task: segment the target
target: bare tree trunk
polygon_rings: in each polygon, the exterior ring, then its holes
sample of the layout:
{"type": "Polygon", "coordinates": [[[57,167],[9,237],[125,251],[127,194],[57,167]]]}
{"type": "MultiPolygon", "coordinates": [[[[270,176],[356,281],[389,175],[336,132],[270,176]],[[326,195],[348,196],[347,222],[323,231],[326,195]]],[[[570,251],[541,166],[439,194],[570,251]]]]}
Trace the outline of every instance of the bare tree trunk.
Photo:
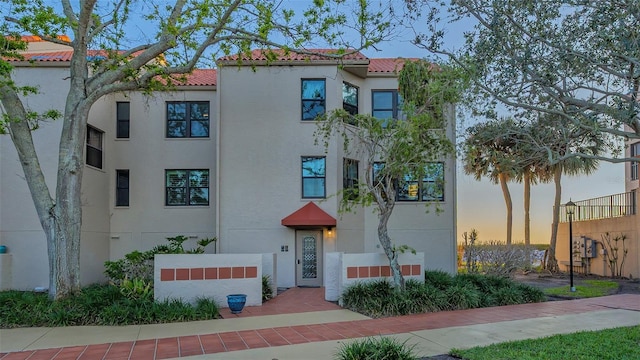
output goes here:
{"type": "MultiPolygon", "coordinates": [[[[80,190],[83,161],[84,131],[77,135],[77,127],[82,126],[86,127],[86,120],[76,118],[71,121],[66,121],[61,139],[59,158],[60,164],[57,180],[56,201],[52,197],[42,172],[23,105],[14,89],[4,85],[0,90],[0,99],[7,114],[12,121],[7,122],[10,136],[18,154],[39,220],[46,236],[49,265],[49,296],[53,299],[62,298],[80,289],[79,266],[79,255],[81,216],[80,190]],[[62,203],[66,206],[56,206],[62,203]]],[[[88,111],[84,110],[79,112],[74,110],[72,114],[86,117],[88,111]]]]}
{"type": "Polygon", "coordinates": [[[380,211],[379,218],[378,233],[378,237],[383,249],[389,260],[394,287],[397,289],[404,290],[405,286],[404,278],[401,272],[401,268],[398,259],[398,252],[393,249],[391,243],[387,230],[387,224],[391,213],[388,209],[384,211],[380,211]]]}
{"type": "Polygon", "coordinates": [[[557,164],[554,173],[555,194],[554,201],[553,212],[552,229],[549,249],[547,259],[545,266],[546,269],[552,272],[558,272],[559,268],[556,256],[557,238],[558,229],[561,194],[561,180],[563,169],[562,164],[557,164]]]}
{"type": "Polygon", "coordinates": [[[510,193],[507,184],[507,175],[501,172],[498,176],[500,184],[502,189],[507,211],[507,230],[506,243],[511,245],[512,241],[512,201],[510,193]]]}
{"type": "Polygon", "coordinates": [[[530,202],[531,180],[531,175],[530,171],[526,170],[525,169],[523,182],[524,184],[524,225],[525,245],[530,245],[530,202]]]}

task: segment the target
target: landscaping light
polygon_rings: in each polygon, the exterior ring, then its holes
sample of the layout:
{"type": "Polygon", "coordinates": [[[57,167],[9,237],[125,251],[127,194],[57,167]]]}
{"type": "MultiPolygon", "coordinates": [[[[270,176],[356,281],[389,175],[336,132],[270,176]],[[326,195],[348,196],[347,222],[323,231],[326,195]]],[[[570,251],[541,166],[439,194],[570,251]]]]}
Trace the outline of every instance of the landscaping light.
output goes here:
{"type": "Polygon", "coordinates": [[[576,204],[571,201],[571,199],[565,206],[567,216],[568,214],[569,226],[569,260],[570,282],[570,292],[576,292],[574,285],[573,278],[573,266],[572,243],[572,219],[575,212],[576,204]]]}

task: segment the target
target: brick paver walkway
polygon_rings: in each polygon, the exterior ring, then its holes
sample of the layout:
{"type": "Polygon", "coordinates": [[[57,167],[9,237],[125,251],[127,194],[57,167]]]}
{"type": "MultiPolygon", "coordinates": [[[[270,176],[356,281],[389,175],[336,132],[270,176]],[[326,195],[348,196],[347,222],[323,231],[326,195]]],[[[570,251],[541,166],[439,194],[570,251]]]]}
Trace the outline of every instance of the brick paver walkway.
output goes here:
{"type": "MultiPolygon", "coordinates": [[[[552,316],[575,314],[610,309],[622,309],[640,311],[640,295],[623,294],[597,298],[528,304],[412,315],[388,318],[281,327],[240,331],[231,331],[209,334],[115,343],[17,352],[0,355],[1,360],[19,360],[115,359],[162,359],[304,343],[379,335],[395,334],[423,330],[552,316]]],[[[299,302],[307,301],[307,306],[300,305],[305,311],[309,305],[318,307],[311,311],[337,309],[337,305],[323,301],[318,289],[295,289],[289,290],[268,302],[260,309],[246,308],[240,316],[250,316],[271,314],[278,309],[280,314],[300,311],[299,302]]]]}

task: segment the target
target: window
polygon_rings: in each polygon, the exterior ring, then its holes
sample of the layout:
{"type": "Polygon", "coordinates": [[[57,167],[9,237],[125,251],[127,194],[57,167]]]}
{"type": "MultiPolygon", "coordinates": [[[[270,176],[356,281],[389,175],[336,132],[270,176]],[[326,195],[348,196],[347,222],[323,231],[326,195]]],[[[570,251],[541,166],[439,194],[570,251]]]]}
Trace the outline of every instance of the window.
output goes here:
{"type": "MultiPolygon", "coordinates": [[[[425,168],[421,178],[417,178],[415,174],[407,174],[400,180],[394,182],[396,190],[396,201],[444,201],[444,163],[438,162],[428,164],[425,168]]],[[[374,163],[373,170],[373,175],[374,183],[382,182],[380,175],[381,170],[384,169],[384,163],[374,163]]]]}
{"type": "Polygon", "coordinates": [[[301,95],[302,101],[302,120],[314,120],[316,117],[324,114],[326,106],[326,93],[325,89],[326,85],[324,79],[302,79],[302,91],[301,95]]]}
{"type": "Polygon", "coordinates": [[[129,206],[129,170],[116,170],[116,206],[129,206]]]}
{"type": "Polygon", "coordinates": [[[167,102],[167,138],[204,138],[209,137],[210,120],[209,119],[209,102],[167,102]]]}
{"type": "Polygon", "coordinates": [[[209,205],[209,170],[166,170],[166,206],[196,206],[209,205]]]}
{"type": "Polygon", "coordinates": [[[302,157],[302,198],[325,198],[325,157],[302,157]]]}
{"type": "Polygon", "coordinates": [[[359,180],[358,175],[358,168],[359,162],[356,160],[344,158],[343,161],[343,186],[344,198],[351,200],[355,199],[358,195],[358,184],[359,180]]]}
{"type": "Polygon", "coordinates": [[[404,119],[402,112],[402,106],[403,102],[401,97],[397,90],[372,90],[372,116],[376,118],[384,120],[393,119],[404,119]]]}
{"type": "Polygon", "coordinates": [[[343,82],[342,92],[343,100],[343,109],[349,113],[349,114],[354,115],[358,114],[358,109],[359,89],[355,86],[346,82],[343,82]]]}
{"type": "Polygon", "coordinates": [[[87,126],[86,145],[86,164],[92,166],[96,168],[102,169],[103,155],[103,149],[102,144],[103,132],[91,126],[87,126]]]}
{"type": "MultiPolygon", "coordinates": [[[[639,165],[637,161],[635,161],[630,163],[630,165],[631,175],[630,173],[631,180],[638,180],[639,176],[638,171],[638,165],[639,165]]],[[[633,157],[640,157],[640,142],[636,142],[638,143],[631,144],[630,147],[630,156],[633,157]]]]}
{"type": "Polygon", "coordinates": [[[130,102],[116,102],[117,112],[117,117],[116,122],[117,126],[116,133],[116,138],[122,139],[130,137],[130,102]]]}
{"type": "Polygon", "coordinates": [[[425,172],[420,186],[420,190],[422,201],[444,201],[444,163],[438,162],[428,164],[425,168],[425,172]]]}

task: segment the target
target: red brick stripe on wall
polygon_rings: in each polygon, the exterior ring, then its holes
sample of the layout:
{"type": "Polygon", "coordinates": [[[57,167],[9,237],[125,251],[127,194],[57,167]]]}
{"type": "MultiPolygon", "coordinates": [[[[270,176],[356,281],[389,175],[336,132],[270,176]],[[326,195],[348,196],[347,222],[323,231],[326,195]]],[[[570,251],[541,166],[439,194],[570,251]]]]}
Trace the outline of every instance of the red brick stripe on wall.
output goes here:
{"type": "MultiPolygon", "coordinates": [[[[347,268],[347,279],[361,278],[380,277],[390,277],[391,273],[390,266],[351,266],[347,268]]],[[[421,265],[402,265],[401,268],[403,275],[408,276],[413,276],[421,274],[421,265]]]]}
{"type": "Polygon", "coordinates": [[[411,265],[411,275],[420,275],[421,273],[421,266],[419,265],[411,265]]]}
{"type": "Polygon", "coordinates": [[[233,279],[244,278],[245,276],[245,268],[243,267],[232,267],[232,277],[233,279]]]}
{"type": "Polygon", "coordinates": [[[231,268],[229,267],[223,267],[218,269],[219,271],[219,279],[231,279],[231,268]]]}
{"type": "Polygon", "coordinates": [[[161,269],[160,280],[163,281],[171,281],[175,280],[175,270],[173,269],[161,269]]]}
{"type": "Polygon", "coordinates": [[[208,280],[218,279],[218,268],[205,268],[205,279],[208,280]]]}
{"type": "Polygon", "coordinates": [[[225,267],[217,268],[213,267],[203,268],[179,268],[175,269],[171,268],[165,268],[160,270],[160,281],[194,280],[214,280],[252,278],[257,278],[258,270],[256,266],[251,266],[249,267],[225,267]]]}
{"type": "Polygon", "coordinates": [[[178,268],[180,269],[175,269],[176,271],[176,280],[189,280],[190,278],[190,269],[188,268],[178,268]]]}
{"type": "Polygon", "coordinates": [[[245,270],[245,278],[257,278],[257,267],[253,266],[255,267],[246,267],[245,270]]]}
{"type": "Polygon", "coordinates": [[[191,274],[191,280],[203,280],[204,278],[204,269],[202,268],[192,268],[191,270],[190,268],[191,274]]]}

